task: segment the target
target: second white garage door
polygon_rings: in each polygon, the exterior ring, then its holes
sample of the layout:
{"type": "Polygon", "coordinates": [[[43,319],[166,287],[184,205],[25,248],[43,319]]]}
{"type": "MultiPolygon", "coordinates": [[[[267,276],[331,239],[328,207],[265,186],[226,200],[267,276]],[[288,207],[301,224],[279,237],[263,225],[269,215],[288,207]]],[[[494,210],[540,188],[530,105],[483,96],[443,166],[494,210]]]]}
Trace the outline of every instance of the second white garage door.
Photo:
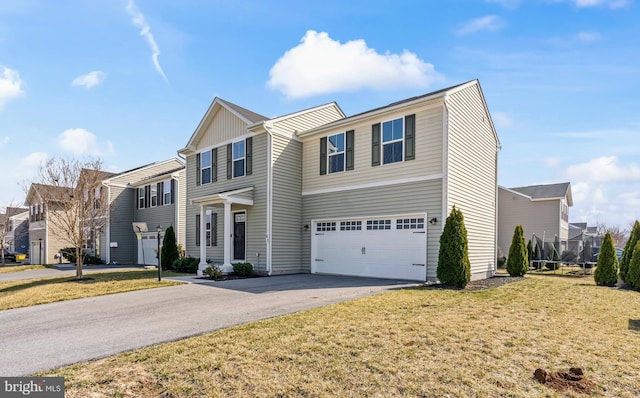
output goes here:
{"type": "Polygon", "coordinates": [[[426,213],[409,215],[328,220],[317,220],[312,223],[312,273],[323,273],[426,281],[426,213]]]}

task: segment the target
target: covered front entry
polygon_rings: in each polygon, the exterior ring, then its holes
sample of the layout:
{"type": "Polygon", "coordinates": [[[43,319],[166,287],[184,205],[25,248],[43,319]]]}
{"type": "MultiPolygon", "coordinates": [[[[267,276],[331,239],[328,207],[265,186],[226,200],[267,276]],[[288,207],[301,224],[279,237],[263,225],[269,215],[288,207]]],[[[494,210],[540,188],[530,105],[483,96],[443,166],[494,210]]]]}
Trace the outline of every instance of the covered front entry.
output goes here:
{"type": "Polygon", "coordinates": [[[312,224],[312,273],[322,273],[426,281],[426,214],[409,214],[411,215],[363,217],[342,219],[314,220],[312,224]]]}
{"type": "MultiPolygon", "coordinates": [[[[222,272],[230,272],[233,270],[232,265],[232,261],[245,261],[246,253],[246,211],[238,211],[234,212],[231,207],[234,205],[253,206],[253,186],[235,190],[222,192],[191,200],[191,204],[200,204],[200,242],[206,242],[206,212],[209,207],[222,205],[224,209],[224,233],[218,234],[223,237],[224,260],[222,267],[222,272]]],[[[207,261],[207,245],[201,243],[200,248],[200,261],[198,273],[200,276],[203,270],[208,266],[207,261]]]]}

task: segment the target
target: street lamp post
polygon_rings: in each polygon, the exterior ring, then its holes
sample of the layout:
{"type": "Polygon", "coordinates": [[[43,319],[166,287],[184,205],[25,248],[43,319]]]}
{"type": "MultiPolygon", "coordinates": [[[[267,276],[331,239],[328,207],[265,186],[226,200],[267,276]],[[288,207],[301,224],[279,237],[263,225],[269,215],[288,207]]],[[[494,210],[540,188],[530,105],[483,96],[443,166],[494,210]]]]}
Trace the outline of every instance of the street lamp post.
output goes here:
{"type": "Polygon", "coordinates": [[[161,281],[161,260],[160,241],[162,228],[160,224],[157,227],[157,246],[158,272],[158,281],[161,281]]]}

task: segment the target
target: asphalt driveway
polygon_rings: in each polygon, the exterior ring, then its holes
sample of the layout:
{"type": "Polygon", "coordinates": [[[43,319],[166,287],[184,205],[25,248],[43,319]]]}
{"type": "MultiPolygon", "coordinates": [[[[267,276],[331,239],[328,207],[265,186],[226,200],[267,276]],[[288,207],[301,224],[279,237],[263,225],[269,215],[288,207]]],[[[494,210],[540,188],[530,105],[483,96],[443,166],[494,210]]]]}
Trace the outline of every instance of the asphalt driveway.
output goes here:
{"type": "Polygon", "coordinates": [[[282,315],[391,290],[416,285],[412,282],[323,275],[300,274],[218,282],[191,279],[194,283],[162,288],[137,291],[0,311],[0,376],[20,376],[65,365],[113,355],[125,351],[200,334],[227,327],[282,315]]]}

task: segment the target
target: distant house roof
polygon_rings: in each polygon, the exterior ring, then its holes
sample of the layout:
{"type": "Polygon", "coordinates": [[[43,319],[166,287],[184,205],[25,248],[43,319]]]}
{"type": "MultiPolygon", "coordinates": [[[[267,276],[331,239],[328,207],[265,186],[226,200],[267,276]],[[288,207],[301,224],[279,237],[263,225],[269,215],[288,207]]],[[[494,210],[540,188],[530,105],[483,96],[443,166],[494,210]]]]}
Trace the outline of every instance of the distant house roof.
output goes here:
{"type": "Polygon", "coordinates": [[[569,206],[573,206],[570,182],[566,182],[564,183],[537,185],[509,188],[511,190],[520,193],[529,197],[533,200],[541,200],[562,199],[566,197],[569,206]]]}

